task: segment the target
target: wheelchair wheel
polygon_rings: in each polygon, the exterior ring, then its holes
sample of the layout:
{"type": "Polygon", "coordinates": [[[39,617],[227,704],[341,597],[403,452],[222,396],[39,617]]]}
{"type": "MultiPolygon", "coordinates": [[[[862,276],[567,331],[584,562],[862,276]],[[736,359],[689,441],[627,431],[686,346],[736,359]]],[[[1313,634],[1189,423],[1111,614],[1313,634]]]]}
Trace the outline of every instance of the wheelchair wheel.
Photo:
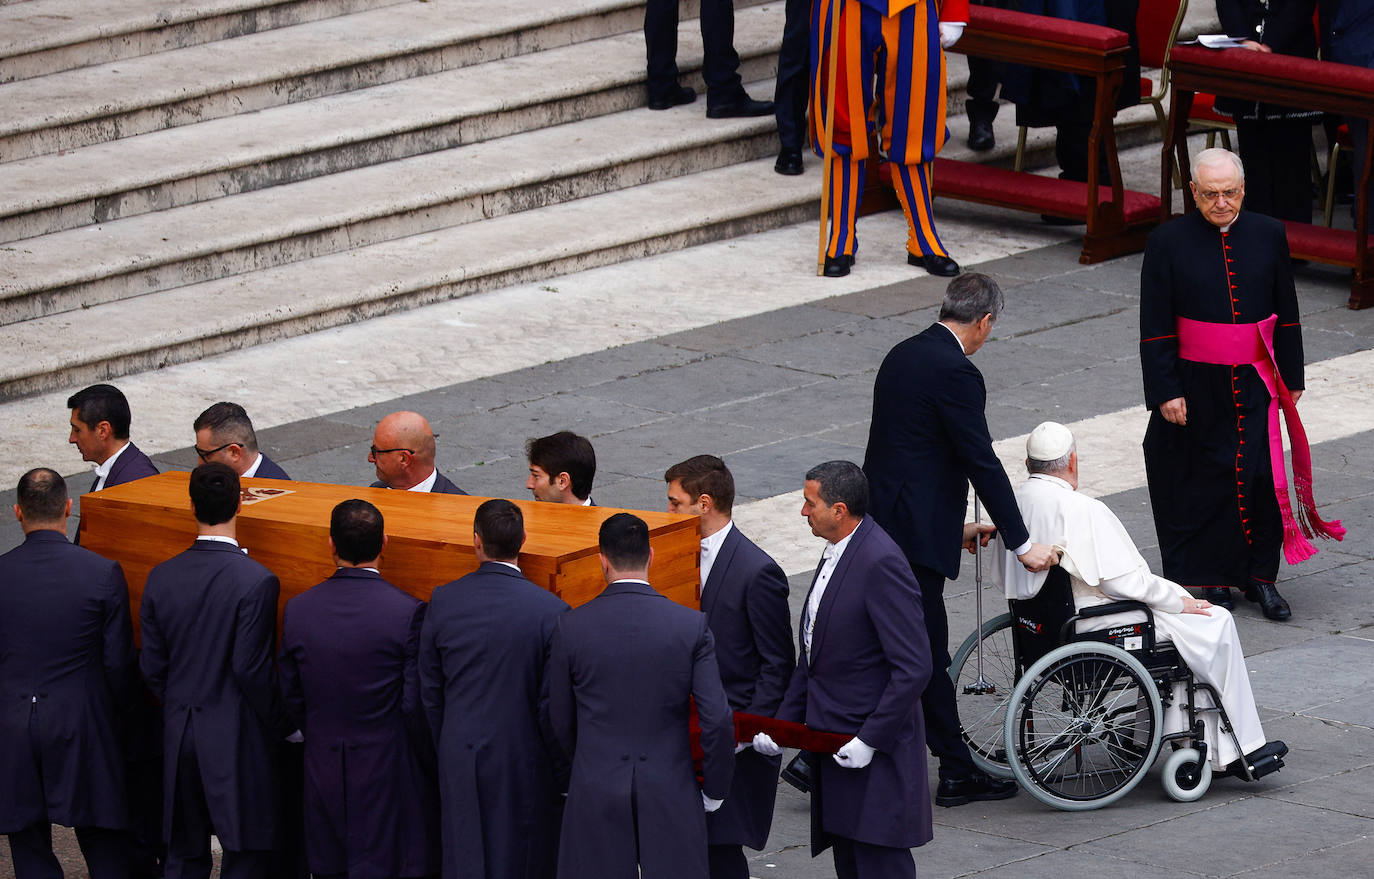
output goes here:
{"type": "Polygon", "coordinates": [[[978,680],[977,655],[978,632],[971,633],[954,655],[949,672],[953,682],[963,736],[974,762],[980,770],[994,777],[1009,778],[1013,774],[1003,745],[1006,709],[1016,682],[1016,667],[1010,614],[1003,614],[984,622],[980,631],[983,638],[983,680],[994,688],[986,692],[965,691],[978,680]]]}
{"type": "Polygon", "coordinates": [[[1167,796],[1178,802],[1192,802],[1201,798],[1209,788],[1212,779],[1213,771],[1211,763],[1202,759],[1196,748],[1183,748],[1173,752],[1166,760],[1162,770],[1162,783],[1167,796]]]}
{"type": "Polygon", "coordinates": [[[1005,723],[1004,743],[1015,779],[1040,801],[1063,810],[1077,811],[1095,809],[1110,804],[1134,788],[1153,764],[1159,752],[1162,709],[1157,688],[1144,666],[1127,652],[1106,643],[1077,641],[1052,650],[1027,670],[1013,691],[1005,723]]]}

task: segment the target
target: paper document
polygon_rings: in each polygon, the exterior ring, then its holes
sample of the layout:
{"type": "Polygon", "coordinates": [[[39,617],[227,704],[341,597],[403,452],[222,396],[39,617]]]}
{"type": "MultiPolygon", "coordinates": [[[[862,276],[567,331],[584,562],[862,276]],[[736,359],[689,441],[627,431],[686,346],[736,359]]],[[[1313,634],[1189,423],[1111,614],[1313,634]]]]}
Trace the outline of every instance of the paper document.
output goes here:
{"type": "Polygon", "coordinates": [[[1197,36],[1197,41],[1206,48],[1215,49],[1238,48],[1243,45],[1244,39],[1229,36],[1225,34],[1206,34],[1197,36]]]}

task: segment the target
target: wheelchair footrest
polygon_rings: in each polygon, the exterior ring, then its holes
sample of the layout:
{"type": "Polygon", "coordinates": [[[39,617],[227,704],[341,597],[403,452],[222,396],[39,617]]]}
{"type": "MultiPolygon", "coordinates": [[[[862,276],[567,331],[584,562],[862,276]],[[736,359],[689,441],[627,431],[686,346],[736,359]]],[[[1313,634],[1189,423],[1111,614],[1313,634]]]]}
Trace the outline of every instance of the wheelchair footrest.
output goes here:
{"type": "Polygon", "coordinates": [[[1283,758],[1277,755],[1271,755],[1259,759],[1253,762],[1250,767],[1252,779],[1258,779],[1277,771],[1285,765],[1283,758]]]}
{"type": "Polygon", "coordinates": [[[1230,773],[1243,780],[1247,778],[1246,768],[1249,768],[1249,779],[1255,780],[1277,771],[1285,765],[1283,758],[1288,752],[1288,747],[1281,741],[1273,741],[1232,764],[1230,769],[1230,773]]]}

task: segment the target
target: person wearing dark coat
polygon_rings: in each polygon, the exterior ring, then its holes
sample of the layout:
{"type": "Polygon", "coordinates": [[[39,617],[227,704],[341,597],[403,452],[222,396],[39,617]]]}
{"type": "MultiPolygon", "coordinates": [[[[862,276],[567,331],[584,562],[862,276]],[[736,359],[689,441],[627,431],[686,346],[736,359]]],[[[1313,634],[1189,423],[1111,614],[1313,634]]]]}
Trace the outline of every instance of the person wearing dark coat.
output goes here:
{"type": "Polygon", "coordinates": [[[112,385],[98,384],[84,389],[68,398],[67,405],[71,410],[69,443],[78,447],[84,461],[94,464],[96,476],[89,491],[93,492],[159,473],[153,462],[130,441],[131,410],[124,394],[112,385]]]}
{"type": "MultiPolygon", "coordinates": [[[[812,468],[805,476],[803,512],[815,535],[828,541],[803,610],[798,632],[802,650],[777,717],[817,730],[854,736],[834,755],[811,754],[812,857],[831,847],[838,879],[914,879],[916,872],[910,848],[928,843],[933,833],[920,696],[935,670],[923,623],[919,587],[901,550],[866,513],[868,494],[864,472],[850,461],[830,461],[812,468]]],[[[781,753],[767,732],[755,735],[754,748],[765,753],[781,753]]]]}
{"type": "MultiPolygon", "coordinates": [[[[720,458],[702,454],[670,467],[665,473],[668,513],[700,515],[702,535],[700,557],[700,604],[715,642],[717,661],[731,709],[765,717],[775,716],[795,664],[786,576],[771,557],[741,533],[730,519],[735,493],[733,475],[720,458]]],[[[736,753],[734,777],[723,807],[707,815],[710,870],[712,879],[748,879],[749,868],[742,846],[763,850],[770,832],[781,761],[779,756],[764,756],[747,747],[736,753]]]]}
{"type": "MultiPolygon", "coordinates": [[[[1317,0],[1321,13],[1322,31],[1321,50],[1323,60],[1374,69],[1374,0],[1317,0]]],[[[1368,120],[1352,117],[1343,117],[1352,136],[1353,180],[1357,182],[1363,179],[1363,163],[1369,135],[1368,120]]],[[[1374,222],[1374,200],[1367,206],[1369,219],[1374,222]]]]}
{"type": "Polygon", "coordinates": [[[1305,385],[1302,331],[1285,230],[1279,221],[1242,209],[1248,176],[1236,155],[1217,148],[1195,156],[1192,186],[1198,209],[1158,227],[1148,238],[1141,273],[1140,351],[1145,402],[1151,412],[1143,446],[1148,485],[1165,578],[1188,587],[1202,587],[1202,598],[1230,609],[1234,587],[1259,603],[1267,618],[1288,620],[1292,610],[1275,586],[1285,531],[1270,460],[1270,391],[1253,365],[1234,366],[1180,357],[1179,318],[1224,325],[1251,324],[1276,315],[1272,338],[1274,360],[1296,403],[1305,385]]]}
{"type": "Polygon", "coordinates": [[[608,587],[594,599],[560,617],[552,641],[548,672],[550,722],[564,753],[571,755],[571,774],[558,856],[558,879],[635,879],[639,876],[708,879],[706,813],[718,808],[730,789],[733,766],[734,728],[705,615],[669,601],[646,581],[652,555],[646,523],[629,513],[617,513],[604,521],[599,532],[600,561],[608,587]],[[694,701],[700,724],[703,782],[697,781],[689,735],[690,703],[694,701]]]}
{"type": "Polygon", "coordinates": [[[943,600],[944,580],[958,578],[962,530],[970,481],[1004,540],[1027,566],[1039,571],[1053,562],[1049,547],[1033,544],[1016,506],[1010,483],[993,449],[985,414],[986,392],[982,374],[968,359],[988,338],[1005,301],[999,287],[987,275],[968,273],[950,282],[936,324],[896,345],[886,356],[875,378],[871,426],[863,469],[869,480],[871,514],[876,523],[901,547],[919,583],[926,628],[935,671],[922,701],[928,746],[939,759],[938,805],[949,806],[1015,795],[1015,782],[990,777],[976,769],[963,738],[954,689],[949,677],[948,624],[943,600]]]}
{"type": "Polygon", "coordinates": [[[596,506],[591,495],[596,469],[596,458],[594,448],[588,439],[569,431],[563,430],[547,436],[528,439],[525,446],[529,474],[525,486],[537,501],[586,506],[596,506]]]}
{"type": "Polygon", "coordinates": [[[779,151],[774,167],[775,172],[788,176],[800,175],[805,172],[802,152],[808,145],[807,113],[810,96],[810,23],[811,3],[807,0],[785,0],[784,25],[778,55],[774,99],[774,112],[778,131],[779,151]]]}
{"type": "Polygon", "coordinates": [[[421,698],[437,749],[442,810],[443,876],[447,879],[535,879],[554,875],[566,764],[552,746],[543,694],[548,648],[557,619],[569,608],[565,602],[526,579],[518,568],[518,555],[526,537],[521,509],[506,499],[486,500],[475,512],[473,542],[479,569],[434,591],[421,636],[420,655],[421,698]]]}
{"type": "Polygon", "coordinates": [[[305,832],[307,863],[313,876],[382,879],[426,876],[438,873],[438,797],[433,778],[431,746],[420,706],[417,659],[425,604],[387,582],[377,568],[386,543],[382,513],[366,501],[354,499],[339,503],[331,513],[330,542],[336,566],[335,575],[286,602],[279,660],[283,696],[292,721],[305,737],[305,832]]]}
{"type": "Polygon", "coordinates": [[[466,495],[468,494],[436,470],[435,463],[436,446],[434,434],[427,420],[418,413],[403,411],[386,415],[377,425],[367,459],[374,464],[378,479],[369,487],[424,492],[466,495]]]}
{"type": "Polygon", "coordinates": [[[0,689],[0,833],[8,834],[16,879],[42,879],[63,874],[52,849],[51,824],[74,827],[92,879],[122,879],[128,875],[122,831],[129,826],[125,797],[124,761],[117,736],[117,712],[131,692],[137,674],[127,587],[120,565],[69,543],[65,532],[71,504],[63,477],[48,468],[27,471],[18,483],[15,513],[25,534],[24,543],[0,557],[0,689]]]}
{"type": "Polygon", "coordinates": [[[167,876],[206,878],[211,870],[210,835],[215,834],[224,850],[220,875],[226,879],[264,876],[278,842],[279,810],[275,772],[275,744],[294,733],[282,704],[273,663],[279,583],[276,576],[242,552],[235,537],[241,495],[238,475],[226,465],[214,462],[198,466],[190,476],[190,495],[200,535],[191,548],[153,568],[147,579],[140,608],[142,644],[140,663],[145,681],[164,708],[164,840],[168,843],[167,876]]]}
{"type": "Polygon", "coordinates": [[[242,478],[266,478],[284,480],[291,479],[282,468],[259,450],[258,441],[251,420],[242,406],[231,402],[218,402],[209,407],[200,414],[192,425],[195,435],[195,451],[202,462],[217,461],[227,464],[242,478]]]}

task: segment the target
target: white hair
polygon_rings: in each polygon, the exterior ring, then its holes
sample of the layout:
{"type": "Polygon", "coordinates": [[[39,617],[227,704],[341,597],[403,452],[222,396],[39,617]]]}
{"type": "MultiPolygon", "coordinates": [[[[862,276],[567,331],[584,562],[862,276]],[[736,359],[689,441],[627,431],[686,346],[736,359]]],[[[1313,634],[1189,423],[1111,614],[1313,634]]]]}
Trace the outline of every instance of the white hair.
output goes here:
{"type": "Polygon", "coordinates": [[[1220,164],[1225,160],[1229,160],[1243,183],[1245,177],[1244,166],[1239,156],[1229,150],[1217,147],[1202,150],[1193,157],[1191,164],[1191,177],[1195,180],[1198,175],[1199,169],[1205,166],[1211,166],[1220,164]]]}

